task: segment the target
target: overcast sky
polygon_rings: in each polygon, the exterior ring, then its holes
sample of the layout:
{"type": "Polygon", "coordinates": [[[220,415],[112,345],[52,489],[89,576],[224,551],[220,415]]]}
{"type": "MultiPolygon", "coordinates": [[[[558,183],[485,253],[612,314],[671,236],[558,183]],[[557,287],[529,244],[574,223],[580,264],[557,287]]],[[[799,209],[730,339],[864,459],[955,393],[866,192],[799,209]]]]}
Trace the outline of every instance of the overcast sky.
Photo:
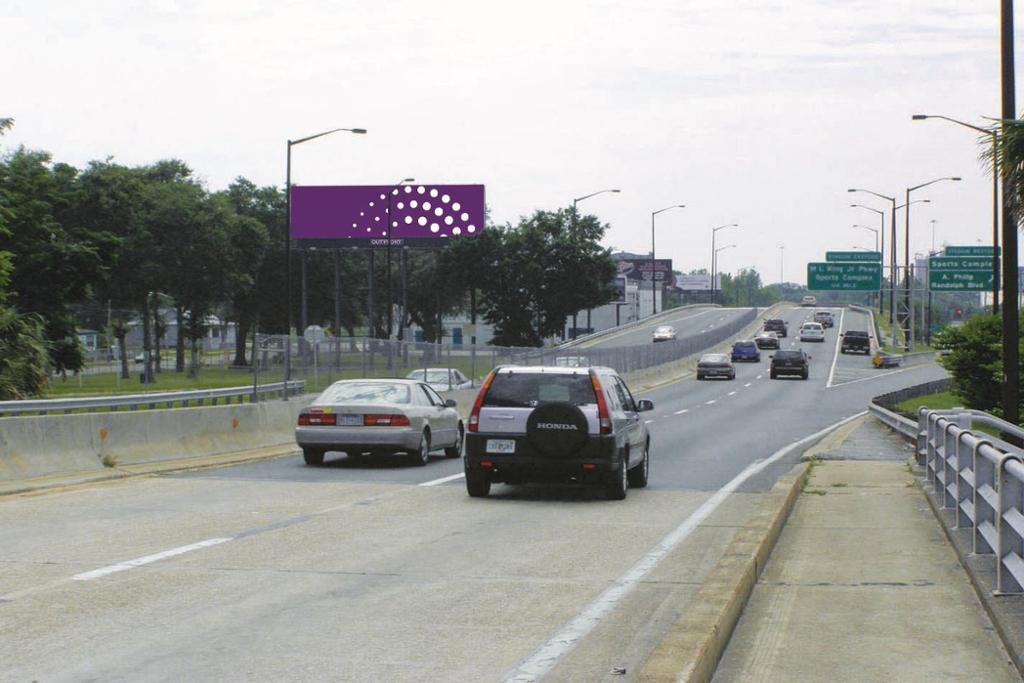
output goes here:
{"type": "MultiPolygon", "coordinates": [[[[260,184],[284,185],[286,141],[334,127],[366,127],[368,136],[334,135],[294,149],[293,181],[300,184],[377,184],[412,176],[430,183],[484,183],[493,221],[502,223],[604,188],[622,188],[579,205],[611,225],[605,244],[620,249],[649,253],[652,211],[676,203],[688,207],[657,216],[657,253],[685,272],[709,265],[711,227],[737,221],[742,228],[719,232],[719,245],[738,245],[720,254],[722,271],[755,266],[769,283],[780,279],[779,244],[785,244],[785,280],[805,282],[807,261],[823,260],[825,250],[874,246],[874,236],[852,224],[878,225],[878,215],[850,207],[852,185],[902,197],[905,188],[943,176],[963,175],[963,183],[940,183],[913,195],[933,202],[911,207],[912,252],[930,248],[934,219],[937,243],[991,243],[991,183],[974,133],[940,121],[911,122],[915,112],[938,113],[978,123],[999,113],[998,2],[975,0],[571,0],[357,2],[350,0],[141,1],[7,0],[0,4],[0,55],[4,68],[0,115],[15,116],[16,126],[0,143],[49,150],[57,160],[77,165],[110,155],[123,164],[142,164],[168,157],[182,158],[216,191],[241,174],[260,184]]],[[[862,194],[858,202],[886,206],[862,194]]]]}

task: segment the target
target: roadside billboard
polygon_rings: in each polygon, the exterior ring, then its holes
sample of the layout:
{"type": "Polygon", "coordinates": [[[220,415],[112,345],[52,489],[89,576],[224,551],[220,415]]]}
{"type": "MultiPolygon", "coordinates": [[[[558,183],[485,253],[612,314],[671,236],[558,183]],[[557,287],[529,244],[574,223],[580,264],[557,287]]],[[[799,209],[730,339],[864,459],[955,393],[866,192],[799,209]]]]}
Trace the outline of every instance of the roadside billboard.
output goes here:
{"type": "Polygon", "coordinates": [[[669,286],[673,285],[675,281],[672,271],[672,259],[657,259],[652,263],[651,259],[639,257],[630,258],[620,258],[618,262],[618,275],[633,281],[645,282],[650,283],[652,279],[652,270],[654,280],[662,285],[669,286]]]}
{"type": "Polygon", "coordinates": [[[356,186],[292,186],[291,191],[291,237],[298,247],[386,247],[390,241],[391,246],[442,246],[446,238],[479,234],[484,227],[485,202],[483,185],[445,185],[413,184],[395,187],[380,185],[356,186]],[[389,232],[388,215],[391,219],[389,232]]]}

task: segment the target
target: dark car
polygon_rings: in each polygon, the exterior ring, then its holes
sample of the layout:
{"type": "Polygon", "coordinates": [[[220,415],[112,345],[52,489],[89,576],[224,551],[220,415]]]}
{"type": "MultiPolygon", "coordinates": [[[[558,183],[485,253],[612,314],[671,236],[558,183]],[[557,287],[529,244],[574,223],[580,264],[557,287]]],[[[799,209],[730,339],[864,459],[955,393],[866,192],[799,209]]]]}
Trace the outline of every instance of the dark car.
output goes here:
{"type": "Polygon", "coordinates": [[[752,340],[739,340],[733,343],[731,354],[731,360],[734,362],[745,361],[760,362],[760,353],[757,344],[752,340]]]}
{"type": "Polygon", "coordinates": [[[625,499],[628,487],[646,487],[649,470],[649,433],[639,413],[655,408],[650,400],[635,400],[619,375],[611,368],[595,367],[585,368],[504,366],[491,371],[478,393],[468,420],[464,461],[467,492],[472,497],[487,497],[492,483],[563,482],[602,485],[607,499],[625,499]]]}
{"type": "Polygon", "coordinates": [[[871,336],[867,331],[853,330],[848,330],[841,334],[840,352],[844,354],[850,352],[860,352],[870,356],[871,350],[871,336]]]}
{"type": "Polygon", "coordinates": [[[765,319],[763,330],[768,331],[773,331],[780,337],[787,337],[788,325],[784,320],[780,319],[765,319]]]}
{"type": "Polygon", "coordinates": [[[713,377],[723,377],[728,380],[734,380],[736,376],[734,367],[728,354],[710,353],[701,356],[697,365],[696,376],[696,380],[703,380],[713,377]]]}
{"type": "Polygon", "coordinates": [[[773,354],[770,367],[770,379],[775,379],[780,376],[785,375],[797,375],[806,380],[809,376],[809,361],[812,357],[801,350],[780,350],[773,354]]]}
{"type": "Polygon", "coordinates": [[[754,341],[759,349],[780,349],[780,344],[777,333],[769,331],[762,331],[756,335],[754,341]]]}

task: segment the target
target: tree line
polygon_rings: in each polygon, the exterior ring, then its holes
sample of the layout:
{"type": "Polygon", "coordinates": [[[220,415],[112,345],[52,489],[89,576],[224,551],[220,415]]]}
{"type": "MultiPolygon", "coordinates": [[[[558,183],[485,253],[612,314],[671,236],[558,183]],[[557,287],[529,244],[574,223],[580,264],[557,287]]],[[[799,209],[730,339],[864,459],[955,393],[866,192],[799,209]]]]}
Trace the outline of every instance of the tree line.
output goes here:
{"type": "MultiPolygon", "coordinates": [[[[78,168],[53,160],[49,153],[20,147],[0,156],[0,398],[29,397],[44,392],[50,374],[79,371],[86,359],[76,331],[85,328],[101,330],[118,345],[121,377],[129,377],[126,338],[132,325],[141,325],[145,348],[155,350],[144,373],[151,380],[160,372],[160,350],[168,322],[159,313],[169,309],[178,329],[174,371],[198,373],[197,352],[212,314],[237,325],[234,365],[247,365],[247,343],[255,332],[285,334],[289,309],[300,310],[300,288],[294,285],[292,302],[285,299],[285,195],[282,188],[258,185],[240,176],[225,189],[211,192],[184,161],[172,159],[139,166],[124,166],[107,157],[78,168]]],[[[614,296],[615,265],[608,250],[599,245],[608,227],[589,215],[573,217],[571,210],[538,211],[514,224],[490,225],[476,236],[452,239],[443,249],[407,252],[407,306],[402,324],[420,326],[428,342],[441,335],[437,315],[467,311],[472,301],[481,318],[495,327],[494,345],[533,346],[562,331],[565,318],[576,311],[606,303],[614,296]]],[[[342,250],[341,333],[354,336],[361,327],[371,336],[386,337],[386,300],[378,293],[372,314],[367,303],[372,261],[377,293],[386,290],[384,258],[371,259],[368,250],[342,250]]],[[[331,249],[292,253],[294,274],[304,258],[308,280],[310,324],[334,325],[334,255],[331,249]]],[[[399,269],[391,269],[392,291],[399,292],[399,269]]],[[[11,125],[0,120],[0,132],[11,125]]]]}

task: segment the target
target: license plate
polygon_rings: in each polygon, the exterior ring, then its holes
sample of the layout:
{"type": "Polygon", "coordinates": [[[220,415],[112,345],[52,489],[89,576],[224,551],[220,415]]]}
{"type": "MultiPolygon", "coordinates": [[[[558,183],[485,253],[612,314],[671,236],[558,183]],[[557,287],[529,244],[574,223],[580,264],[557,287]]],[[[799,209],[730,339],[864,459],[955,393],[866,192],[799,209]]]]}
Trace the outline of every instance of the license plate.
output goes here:
{"type": "Polygon", "coordinates": [[[515,452],[515,441],[510,439],[487,439],[486,450],[487,453],[502,454],[510,454],[515,452]]]}
{"type": "Polygon", "coordinates": [[[341,424],[345,426],[357,426],[363,424],[363,420],[361,415],[353,414],[343,414],[341,417],[341,424]]]}

